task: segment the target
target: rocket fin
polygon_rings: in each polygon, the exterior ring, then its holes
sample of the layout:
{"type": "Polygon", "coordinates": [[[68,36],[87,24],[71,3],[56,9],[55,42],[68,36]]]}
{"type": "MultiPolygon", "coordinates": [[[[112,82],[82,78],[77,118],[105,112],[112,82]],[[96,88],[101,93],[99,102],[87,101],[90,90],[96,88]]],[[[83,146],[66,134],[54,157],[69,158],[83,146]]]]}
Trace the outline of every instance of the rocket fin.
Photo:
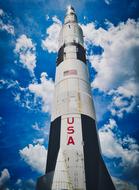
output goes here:
{"type": "Polygon", "coordinates": [[[52,171],[54,172],[57,160],[57,158],[60,146],[60,139],[61,123],[61,117],[59,117],[57,118],[53,121],[51,123],[50,130],[49,143],[47,157],[46,173],[46,174],[52,172],[52,171]]]}
{"type": "Polygon", "coordinates": [[[57,160],[57,158],[60,146],[60,137],[61,121],[61,117],[58,117],[52,122],[51,123],[50,129],[49,144],[47,158],[47,162],[46,173],[45,175],[38,178],[37,183],[36,190],[51,190],[52,188],[52,183],[55,169],[57,160]]]}

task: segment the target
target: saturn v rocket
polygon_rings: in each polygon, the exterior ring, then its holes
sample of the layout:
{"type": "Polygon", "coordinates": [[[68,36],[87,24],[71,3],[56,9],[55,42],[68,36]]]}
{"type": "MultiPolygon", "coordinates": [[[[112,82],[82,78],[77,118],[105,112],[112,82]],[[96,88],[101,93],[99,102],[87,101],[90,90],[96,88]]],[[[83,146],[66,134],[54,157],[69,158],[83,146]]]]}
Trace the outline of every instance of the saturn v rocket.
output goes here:
{"type": "Polygon", "coordinates": [[[83,34],[82,30],[77,21],[77,17],[73,8],[69,6],[64,20],[64,24],[61,30],[59,38],[59,48],[56,65],[55,88],[50,130],[48,150],[46,169],[45,175],[39,178],[37,184],[37,190],[116,190],[102,158],[101,154],[99,141],[96,126],[96,118],[95,113],[89,80],[89,75],[86,60],[86,53],[84,47],[83,34]]]}

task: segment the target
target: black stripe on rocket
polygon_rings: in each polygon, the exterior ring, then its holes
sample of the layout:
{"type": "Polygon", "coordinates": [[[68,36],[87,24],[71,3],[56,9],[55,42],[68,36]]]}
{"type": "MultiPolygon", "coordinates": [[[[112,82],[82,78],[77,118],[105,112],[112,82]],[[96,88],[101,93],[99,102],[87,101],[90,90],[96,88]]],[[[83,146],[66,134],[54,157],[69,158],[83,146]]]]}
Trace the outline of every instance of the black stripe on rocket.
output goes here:
{"type": "Polygon", "coordinates": [[[48,173],[55,170],[56,163],[59,149],[60,147],[60,141],[61,125],[61,117],[56,118],[52,123],[51,121],[50,131],[49,142],[48,151],[47,160],[46,169],[46,173],[48,173]]]}
{"type": "Polygon", "coordinates": [[[68,43],[64,44],[60,49],[59,48],[58,55],[56,63],[57,66],[62,62],[64,61],[64,57],[66,57],[64,50],[65,47],[70,46],[76,46],[77,52],[77,59],[78,59],[85,63],[86,65],[86,56],[84,47],[78,43],[74,42],[70,42],[72,43],[68,43]]]}
{"type": "Polygon", "coordinates": [[[53,178],[55,170],[58,154],[60,147],[60,142],[61,124],[61,116],[57,118],[52,122],[51,123],[50,130],[49,143],[47,157],[46,171],[44,176],[40,177],[37,182],[37,185],[36,190],[51,190],[52,186],[53,178]]]}
{"type": "Polygon", "coordinates": [[[96,128],[95,120],[91,118],[88,116],[82,114],[81,116],[82,130],[84,146],[84,157],[85,169],[86,187],[87,190],[115,190],[115,188],[103,160],[101,156],[96,128]]]}

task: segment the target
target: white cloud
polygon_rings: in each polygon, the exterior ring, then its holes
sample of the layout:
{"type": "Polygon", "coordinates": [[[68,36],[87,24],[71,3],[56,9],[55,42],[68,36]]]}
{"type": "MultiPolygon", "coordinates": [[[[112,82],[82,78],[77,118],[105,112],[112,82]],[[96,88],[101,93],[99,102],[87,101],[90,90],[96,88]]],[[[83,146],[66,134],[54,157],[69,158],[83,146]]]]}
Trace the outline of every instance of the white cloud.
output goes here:
{"type": "Polygon", "coordinates": [[[132,172],[136,172],[139,168],[138,166],[139,160],[139,146],[135,140],[135,139],[132,138],[128,136],[123,137],[123,138],[119,136],[120,132],[117,127],[116,121],[110,118],[109,123],[105,124],[100,130],[99,128],[99,134],[102,151],[103,155],[104,155],[109,158],[116,158],[121,159],[120,165],[118,166],[123,167],[123,168],[125,172],[127,171],[131,171],[129,172],[132,176],[132,172]]]}
{"type": "Polygon", "coordinates": [[[32,125],[32,128],[38,131],[42,130],[41,129],[38,124],[39,123],[34,123],[36,124],[32,125]]]}
{"type": "Polygon", "coordinates": [[[139,21],[136,22],[136,21],[132,19],[128,19],[126,23],[120,23],[116,26],[109,22],[106,23],[108,28],[107,30],[100,27],[97,30],[94,23],[90,23],[86,25],[82,25],[83,30],[85,37],[85,42],[88,47],[92,44],[97,46],[101,46],[104,50],[102,54],[100,55],[91,55],[88,57],[93,67],[96,71],[97,73],[95,78],[92,84],[93,88],[98,88],[101,90],[106,91],[112,89],[116,89],[121,86],[121,87],[125,85],[128,81],[132,81],[135,85],[136,84],[138,83],[139,75],[138,61],[139,57],[138,50],[139,52],[139,21]]]}
{"type": "Polygon", "coordinates": [[[45,39],[43,40],[42,41],[42,47],[43,49],[48,51],[49,53],[53,52],[53,53],[57,52],[58,48],[58,41],[59,35],[61,28],[62,24],[60,20],[55,16],[53,18],[52,16],[53,24],[49,27],[47,28],[46,33],[47,35],[45,39]]]}
{"type": "Polygon", "coordinates": [[[37,109],[39,106],[38,102],[36,102],[36,98],[33,97],[33,96],[28,89],[28,88],[21,87],[18,81],[17,80],[13,81],[15,80],[2,80],[4,79],[0,80],[0,89],[4,88],[6,89],[10,89],[12,96],[16,104],[17,103],[22,107],[26,108],[32,110],[30,109],[35,109],[36,106],[38,106],[37,109]]]}
{"type": "Polygon", "coordinates": [[[36,182],[32,179],[25,180],[21,179],[18,179],[15,184],[16,186],[17,188],[18,186],[18,190],[34,190],[36,185],[36,182]]]}
{"type": "Polygon", "coordinates": [[[120,118],[124,118],[123,117],[125,113],[129,113],[133,112],[134,108],[137,106],[136,101],[136,99],[135,98],[131,96],[132,97],[127,97],[120,94],[116,93],[118,91],[115,91],[115,92],[112,99],[111,104],[108,106],[110,111],[113,116],[116,116],[120,118]]]}
{"type": "Polygon", "coordinates": [[[4,12],[1,8],[0,11],[0,30],[5,31],[12,35],[16,34],[15,33],[14,28],[15,27],[11,24],[9,16],[5,13],[4,12]]]}
{"type": "Polygon", "coordinates": [[[48,14],[46,16],[46,20],[50,20],[48,19],[50,18],[48,14]]]}
{"type": "Polygon", "coordinates": [[[20,98],[21,94],[20,93],[16,93],[14,97],[14,101],[16,102],[20,102],[20,98]]]}
{"type": "Polygon", "coordinates": [[[22,63],[24,68],[28,69],[31,74],[34,75],[34,70],[36,66],[36,49],[35,45],[32,41],[31,38],[29,38],[24,34],[20,36],[16,41],[16,45],[14,51],[19,57],[19,61],[22,63]]]}
{"type": "Polygon", "coordinates": [[[0,187],[1,187],[10,179],[10,175],[8,169],[4,168],[6,169],[3,169],[2,173],[1,171],[0,182],[0,187]]]}
{"type": "Polygon", "coordinates": [[[39,97],[42,98],[43,103],[42,106],[42,111],[47,112],[51,112],[51,108],[53,99],[54,85],[54,83],[51,78],[49,79],[47,79],[48,75],[44,72],[41,75],[40,82],[41,80],[41,83],[37,83],[31,84],[29,86],[29,90],[37,96],[35,97],[39,97]]]}
{"type": "Polygon", "coordinates": [[[47,151],[43,145],[37,144],[33,146],[34,145],[30,144],[24,148],[23,149],[19,151],[21,158],[33,169],[37,171],[42,174],[44,174],[46,165],[47,151]]]}
{"type": "Polygon", "coordinates": [[[33,142],[34,144],[38,144],[42,145],[44,142],[44,138],[37,138],[39,139],[34,139],[33,142]]]}
{"type": "Polygon", "coordinates": [[[40,110],[41,108],[40,102],[37,101],[36,97],[33,96],[27,88],[24,88],[24,91],[22,87],[22,90],[19,88],[15,89],[14,88],[14,92],[12,92],[12,94],[14,98],[15,103],[22,107],[27,109],[30,110],[40,110]]]}
{"type": "Polygon", "coordinates": [[[8,80],[0,80],[0,89],[10,89],[10,92],[13,98],[15,103],[24,108],[26,108],[29,110],[37,110],[46,112],[50,112],[51,110],[51,104],[53,97],[54,84],[52,80],[53,79],[46,79],[47,75],[46,73],[42,73],[41,78],[41,83],[36,83],[38,82],[29,84],[29,87],[23,88],[25,87],[21,87],[18,81],[8,80]]]}
{"type": "MultiPolygon", "coordinates": [[[[44,123],[43,127],[42,127],[38,125],[40,124],[36,123],[33,125],[32,126],[33,129],[37,131],[39,132],[37,133],[40,133],[44,138],[48,137],[49,133],[50,126],[50,122],[48,119],[45,124],[44,123]]],[[[33,139],[35,140],[32,142],[37,143],[43,144],[44,143],[44,139],[42,138],[38,139],[33,139]]]]}
{"type": "Polygon", "coordinates": [[[4,14],[4,12],[1,8],[0,10],[0,16],[3,16],[4,14]]]}
{"type": "Polygon", "coordinates": [[[88,58],[96,72],[96,75],[92,84],[93,89],[97,88],[105,93],[112,95],[112,102],[109,107],[110,111],[111,111],[112,115],[122,118],[126,112],[127,113],[133,112],[136,105],[137,107],[137,102],[136,102],[139,90],[139,68],[138,64],[139,56],[138,52],[139,50],[139,22],[132,19],[128,19],[124,24],[124,22],[120,23],[116,26],[115,26],[107,20],[106,23],[107,29],[101,28],[102,27],[97,28],[93,22],[82,26],[85,37],[85,44],[87,49],[90,49],[90,45],[100,46],[104,51],[100,54],[96,54],[91,52],[88,56],[88,58]]]}
{"type": "Polygon", "coordinates": [[[108,5],[110,5],[112,1],[113,0],[104,0],[104,2],[108,5]]]}
{"type": "Polygon", "coordinates": [[[19,86],[19,84],[17,80],[13,81],[15,80],[9,80],[1,79],[0,82],[0,89],[6,88],[7,89],[8,89],[19,86]]]}
{"type": "Polygon", "coordinates": [[[4,32],[4,30],[13,35],[14,35],[14,26],[9,24],[4,24],[4,23],[1,19],[0,21],[0,30],[3,30],[4,32]]]}
{"type": "Polygon", "coordinates": [[[21,178],[20,180],[19,178],[16,182],[16,185],[20,185],[22,182],[21,178]]]}
{"type": "Polygon", "coordinates": [[[116,190],[137,190],[137,186],[134,185],[134,184],[121,180],[117,178],[114,177],[112,178],[114,183],[116,187],[116,190]]]}

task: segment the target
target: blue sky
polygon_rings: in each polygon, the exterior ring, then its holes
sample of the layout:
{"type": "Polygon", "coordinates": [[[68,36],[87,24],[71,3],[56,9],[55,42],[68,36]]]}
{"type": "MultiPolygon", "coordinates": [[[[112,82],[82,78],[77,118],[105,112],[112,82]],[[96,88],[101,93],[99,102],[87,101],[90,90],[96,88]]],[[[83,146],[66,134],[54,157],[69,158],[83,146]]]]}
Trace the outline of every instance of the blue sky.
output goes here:
{"type": "Polygon", "coordinates": [[[51,108],[53,96],[55,71],[55,62],[58,48],[57,46],[59,32],[64,18],[66,6],[71,3],[74,7],[80,24],[83,30],[92,90],[97,118],[97,125],[103,157],[115,184],[118,190],[135,190],[139,189],[139,130],[138,126],[139,120],[138,113],[139,115],[139,98],[138,94],[139,90],[139,8],[139,0],[82,0],[72,1],[60,0],[56,1],[38,0],[19,0],[6,0],[4,1],[0,0],[0,83],[0,189],[9,190],[13,189],[32,190],[34,189],[37,177],[44,174],[47,151],[49,130],[51,114],[51,108]]]}

